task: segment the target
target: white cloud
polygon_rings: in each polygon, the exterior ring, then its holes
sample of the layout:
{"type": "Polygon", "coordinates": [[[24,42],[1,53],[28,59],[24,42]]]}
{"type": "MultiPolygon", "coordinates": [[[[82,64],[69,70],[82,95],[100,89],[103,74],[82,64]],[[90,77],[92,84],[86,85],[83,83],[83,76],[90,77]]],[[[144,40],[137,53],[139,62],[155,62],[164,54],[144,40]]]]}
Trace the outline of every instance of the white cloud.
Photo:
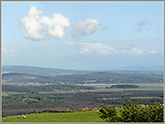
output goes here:
{"type": "Polygon", "coordinates": [[[100,22],[96,19],[89,19],[91,18],[87,19],[86,21],[82,21],[76,24],[75,27],[76,30],[78,35],[88,35],[92,34],[97,31],[97,30],[100,26],[100,22]]]}
{"type": "Polygon", "coordinates": [[[44,39],[44,37],[41,32],[42,30],[42,26],[39,21],[41,17],[41,15],[43,12],[44,11],[39,11],[35,8],[37,7],[35,7],[34,6],[30,8],[28,13],[29,14],[25,16],[20,20],[21,24],[23,24],[24,27],[27,33],[25,35],[26,38],[34,40],[40,40],[44,39]]]}
{"type": "Polygon", "coordinates": [[[131,53],[129,54],[134,54],[141,55],[145,52],[144,51],[136,48],[135,47],[133,48],[129,51],[131,53]]]}
{"type": "Polygon", "coordinates": [[[146,51],[146,53],[151,54],[157,54],[157,52],[153,50],[149,51],[146,51]]]}
{"type": "Polygon", "coordinates": [[[125,50],[130,49],[130,46],[126,44],[122,44],[124,45],[119,46],[119,49],[127,49],[125,50]]]}
{"type": "Polygon", "coordinates": [[[117,51],[114,51],[114,50],[111,46],[103,44],[104,43],[97,43],[99,42],[92,43],[84,42],[86,43],[81,42],[77,43],[78,42],[73,42],[69,43],[66,44],[70,45],[75,46],[76,50],[77,48],[80,54],[89,55],[109,55],[114,52],[115,53],[117,53],[117,51]]]}
{"type": "Polygon", "coordinates": [[[56,37],[60,39],[62,39],[64,36],[64,31],[68,26],[69,28],[70,23],[68,18],[66,18],[62,15],[59,13],[55,13],[51,16],[53,17],[49,17],[43,16],[42,19],[41,18],[40,23],[44,24],[48,26],[48,33],[50,37],[56,37]]]}
{"type": "Polygon", "coordinates": [[[18,52],[17,50],[13,45],[5,44],[2,48],[2,55],[4,55],[4,57],[10,58],[14,58],[16,56],[18,52]]]}
{"type": "Polygon", "coordinates": [[[124,44],[120,45],[117,49],[119,52],[120,53],[126,54],[137,55],[142,55],[153,54],[157,54],[159,53],[154,50],[145,50],[137,48],[139,45],[138,43],[133,43],[132,45],[124,44]]]}
{"type": "Polygon", "coordinates": [[[65,30],[70,24],[69,19],[64,17],[62,14],[58,13],[53,13],[51,17],[43,16],[43,11],[38,11],[36,7],[34,6],[29,9],[28,15],[24,16],[20,21],[21,23],[24,27],[26,32],[25,37],[29,39],[36,40],[42,40],[46,38],[50,38],[52,37],[56,39],[61,39],[63,38],[65,34],[65,30]]]}
{"type": "Polygon", "coordinates": [[[136,33],[141,32],[143,27],[147,25],[149,22],[149,20],[145,18],[146,19],[144,19],[140,21],[135,25],[137,28],[137,29],[136,33]]]}
{"type": "Polygon", "coordinates": [[[127,44],[124,44],[120,46],[119,45],[118,50],[119,52],[125,54],[137,55],[141,55],[145,52],[144,51],[137,48],[133,46],[131,46],[127,44]]]}
{"type": "Polygon", "coordinates": [[[102,43],[81,43],[82,47],[80,50],[80,53],[83,54],[90,54],[105,55],[109,55],[113,52],[113,48],[109,46],[102,43]]]}
{"type": "Polygon", "coordinates": [[[133,45],[123,44],[117,47],[112,47],[109,45],[102,43],[96,42],[92,43],[86,42],[71,42],[66,44],[69,45],[74,46],[74,47],[77,52],[77,53],[85,55],[114,55],[112,54],[116,55],[118,54],[133,55],[137,55],[142,56],[150,54],[156,54],[158,53],[154,50],[149,50],[137,48],[138,44],[133,45]]]}

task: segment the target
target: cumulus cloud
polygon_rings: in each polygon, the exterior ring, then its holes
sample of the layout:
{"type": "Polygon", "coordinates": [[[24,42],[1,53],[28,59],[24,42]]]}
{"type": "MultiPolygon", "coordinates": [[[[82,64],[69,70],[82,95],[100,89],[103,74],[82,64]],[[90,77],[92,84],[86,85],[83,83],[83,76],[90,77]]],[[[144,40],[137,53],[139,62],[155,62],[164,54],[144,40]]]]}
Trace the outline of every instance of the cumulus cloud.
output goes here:
{"type": "Polygon", "coordinates": [[[66,18],[62,15],[59,13],[54,13],[52,16],[52,17],[43,16],[39,22],[48,26],[48,34],[52,37],[56,37],[60,39],[62,39],[64,36],[64,31],[68,26],[69,28],[70,23],[68,18],[66,18]]]}
{"type": "Polygon", "coordinates": [[[87,19],[86,21],[82,21],[76,24],[75,27],[76,31],[78,35],[88,35],[92,34],[97,31],[97,30],[100,26],[101,25],[99,21],[96,19],[89,19],[91,18],[87,19]]]}
{"type": "Polygon", "coordinates": [[[34,6],[30,8],[28,13],[29,14],[25,16],[20,20],[21,24],[23,24],[24,27],[27,33],[26,32],[25,37],[33,40],[39,40],[44,39],[44,37],[41,32],[42,28],[42,26],[39,22],[39,21],[41,17],[40,17],[43,12],[44,11],[39,11],[35,8],[37,7],[34,7],[34,6]]]}
{"type": "Polygon", "coordinates": [[[136,33],[141,32],[143,27],[147,25],[149,22],[150,21],[146,18],[140,21],[135,25],[137,28],[137,29],[136,33]]]}
{"type": "Polygon", "coordinates": [[[52,37],[56,39],[61,39],[63,38],[65,34],[65,30],[70,24],[69,19],[64,17],[62,14],[58,13],[53,13],[51,17],[43,16],[43,13],[45,12],[37,10],[38,9],[34,6],[31,6],[29,10],[27,15],[23,17],[20,21],[22,25],[23,25],[26,32],[25,37],[29,39],[36,40],[42,40],[46,38],[52,38],[52,37]]]}

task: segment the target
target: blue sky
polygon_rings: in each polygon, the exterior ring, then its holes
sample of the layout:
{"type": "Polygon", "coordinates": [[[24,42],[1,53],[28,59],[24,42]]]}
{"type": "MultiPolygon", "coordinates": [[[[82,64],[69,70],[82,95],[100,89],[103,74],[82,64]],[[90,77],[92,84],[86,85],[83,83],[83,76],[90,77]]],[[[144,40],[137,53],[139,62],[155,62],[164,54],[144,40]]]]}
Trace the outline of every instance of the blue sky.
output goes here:
{"type": "Polygon", "coordinates": [[[144,66],[163,65],[164,49],[164,7],[163,2],[2,2],[2,57],[2,65],[21,65],[45,67],[82,70],[105,70],[118,67],[133,66],[144,66]]]}

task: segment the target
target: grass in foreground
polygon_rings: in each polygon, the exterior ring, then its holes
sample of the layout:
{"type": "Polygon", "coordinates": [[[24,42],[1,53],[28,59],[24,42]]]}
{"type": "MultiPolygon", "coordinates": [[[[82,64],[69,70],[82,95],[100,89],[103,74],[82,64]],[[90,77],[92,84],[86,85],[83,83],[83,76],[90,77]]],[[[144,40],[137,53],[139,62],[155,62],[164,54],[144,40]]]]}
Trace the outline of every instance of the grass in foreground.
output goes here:
{"type": "Polygon", "coordinates": [[[99,117],[99,113],[96,111],[89,111],[85,112],[81,112],[65,113],[42,113],[26,115],[26,119],[21,118],[17,118],[17,116],[2,117],[2,122],[103,122],[105,121],[100,118],[99,117]]]}

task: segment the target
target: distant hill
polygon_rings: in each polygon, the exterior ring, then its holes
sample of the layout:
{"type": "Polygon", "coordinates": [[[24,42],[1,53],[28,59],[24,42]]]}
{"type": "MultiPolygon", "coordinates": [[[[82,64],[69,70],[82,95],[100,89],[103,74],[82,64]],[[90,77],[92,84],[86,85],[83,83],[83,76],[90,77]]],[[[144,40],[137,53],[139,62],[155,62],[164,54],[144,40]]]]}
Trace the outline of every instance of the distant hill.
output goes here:
{"type": "Polygon", "coordinates": [[[124,70],[119,70],[115,71],[109,71],[115,73],[128,74],[138,75],[149,76],[157,76],[162,77],[163,75],[163,71],[138,71],[124,70]]]}
{"type": "Polygon", "coordinates": [[[50,83],[63,83],[76,84],[95,83],[106,83],[104,84],[111,83],[109,84],[114,83],[162,83],[163,81],[163,73],[161,72],[157,72],[145,71],[147,72],[141,71],[129,71],[125,70],[109,72],[93,72],[85,71],[67,70],[63,69],[43,68],[39,67],[23,66],[2,66],[2,80],[4,81],[17,82],[26,82],[43,83],[41,84],[50,83]]]}
{"type": "Polygon", "coordinates": [[[62,69],[46,68],[41,67],[25,66],[10,66],[4,65],[6,66],[2,66],[2,74],[7,73],[17,73],[30,74],[35,75],[46,76],[50,76],[65,75],[78,74],[82,74],[91,73],[88,71],[82,71],[72,70],[62,69]]]}
{"type": "Polygon", "coordinates": [[[2,75],[2,80],[5,81],[10,81],[19,80],[30,79],[43,78],[40,76],[28,74],[18,73],[5,73],[3,74],[2,75]]]}
{"type": "MultiPolygon", "coordinates": [[[[83,74],[94,73],[91,71],[86,71],[72,70],[64,69],[48,68],[41,67],[25,66],[17,66],[7,65],[3,65],[2,68],[2,74],[7,73],[19,73],[28,74],[44,76],[49,76],[66,75],[79,74],[83,74]]],[[[112,72],[117,73],[134,74],[148,74],[152,75],[154,73],[159,75],[160,73],[162,76],[164,67],[160,65],[156,66],[138,66],[122,67],[115,68],[105,71],[101,71],[104,72],[112,72]]]]}
{"type": "Polygon", "coordinates": [[[68,75],[50,76],[39,76],[26,74],[10,73],[6,73],[2,74],[2,81],[18,82],[23,83],[29,82],[45,84],[46,83],[60,83],[71,84],[89,84],[93,83],[106,84],[123,83],[162,83],[163,81],[163,75],[161,76],[146,76],[142,75],[124,74],[120,73],[104,72],[93,72],[95,73],[83,74],[76,74],[68,75]]]}
{"type": "Polygon", "coordinates": [[[137,71],[159,71],[163,72],[164,68],[163,65],[158,65],[154,66],[135,66],[121,67],[110,69],[113,70],[124,70],[137,71]]]}

